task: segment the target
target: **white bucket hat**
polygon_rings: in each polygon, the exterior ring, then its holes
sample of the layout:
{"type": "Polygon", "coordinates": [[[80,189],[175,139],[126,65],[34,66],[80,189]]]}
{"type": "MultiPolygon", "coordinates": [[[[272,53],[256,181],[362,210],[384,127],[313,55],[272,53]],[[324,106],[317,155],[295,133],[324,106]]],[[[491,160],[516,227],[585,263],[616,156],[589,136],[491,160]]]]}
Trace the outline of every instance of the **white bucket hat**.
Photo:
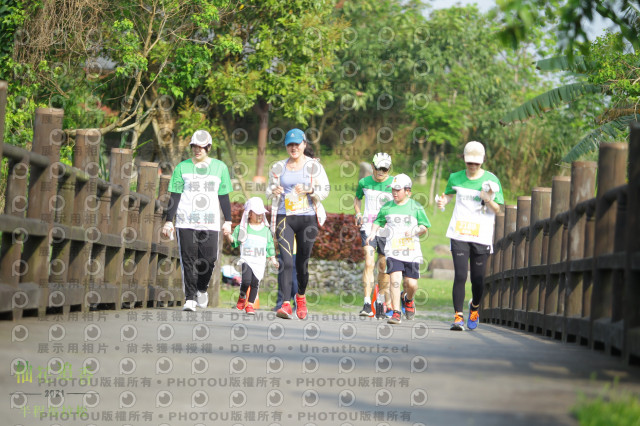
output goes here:
{"type": "Polygon", "coordinates": [[[265,213],[268,213],[261,198],[257,197],[251,197],[244,205],[244,209],[242,217],[240,223],[240,239],[243,243],[247,235],[247,230],[246,232],[249,216],[249,212],[252,211],[258,215],[262,215],[262,223],[268,227],[269,225],[267,221],[265,213]]]}

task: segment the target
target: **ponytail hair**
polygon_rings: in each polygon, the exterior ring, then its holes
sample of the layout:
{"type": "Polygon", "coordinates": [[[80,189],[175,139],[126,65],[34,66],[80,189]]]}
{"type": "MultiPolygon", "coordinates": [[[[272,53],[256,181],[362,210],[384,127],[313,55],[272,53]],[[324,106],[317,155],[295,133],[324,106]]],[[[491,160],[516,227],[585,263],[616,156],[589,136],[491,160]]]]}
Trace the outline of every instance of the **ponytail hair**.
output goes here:
{"type": "Polygon", "coordinates": [[[307,142],[303,153],[306,156],[311,158],[315,158],[315,152],[312,146],[307,142]]]}

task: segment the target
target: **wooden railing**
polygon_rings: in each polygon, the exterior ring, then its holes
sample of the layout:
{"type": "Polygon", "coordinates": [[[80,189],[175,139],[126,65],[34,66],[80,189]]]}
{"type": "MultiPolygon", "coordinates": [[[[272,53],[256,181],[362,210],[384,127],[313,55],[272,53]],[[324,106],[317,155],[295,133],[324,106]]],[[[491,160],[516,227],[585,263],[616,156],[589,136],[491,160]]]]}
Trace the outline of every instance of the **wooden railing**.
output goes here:
{"type": "Polygon", "coordinates": [[[116,309],[179,303],[183,296],[176,241],[161,239],[160,231],[168,202],[168,176],[158,176],[158,163],[140,162],[136,167],[131,149],[111,149],[109,182],[99,178],[100,132],[94,129],[78,130],[75,140],[72,167],[60,162],[60,148],[66,137],[62,129],[63,111],[59,109],[41,108],[36,111],[33,142],[31,151],[3,143],[7,87],[6,82],[0,81],[0,157],[9,159],[4,214],[0,215],[2,238],[0,257],[0,317],[4,319],[18,319],[25,315],[42,315],[94,309],[116,309]],[[132,179],[137,175],[137,192],[131,191],[132,179]]]}
{"type": "Polygon", "coordinates": [[[503,213],[496,215],[493,254],[488,262],[480,321],[504,325],[570,342],[575,342],[622,357],[629,362],[640,362],[640,125],[631,126],[630,143],[601,144],[598,162],[573,162],[570,177],[554,177],[551,188],[533,188],[531,196],[518,197],[516,206],[506,205],[503,213]]]}

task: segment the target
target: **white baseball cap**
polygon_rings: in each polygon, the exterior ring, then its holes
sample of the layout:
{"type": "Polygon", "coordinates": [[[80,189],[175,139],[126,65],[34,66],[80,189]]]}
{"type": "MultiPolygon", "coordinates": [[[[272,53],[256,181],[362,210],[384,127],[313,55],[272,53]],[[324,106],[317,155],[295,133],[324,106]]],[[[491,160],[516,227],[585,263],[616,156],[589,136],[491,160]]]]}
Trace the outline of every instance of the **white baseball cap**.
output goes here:
{"type": "Polygon", "coordinates": [[[212,138],[208,131],[204,130],[196,130],[192,136],[190,143],[190,145],[195,145],[204,148],[212,144],[212,138]]]}
{"type": "Polygon", "coordinates": [[[470,141],[465,145],[464,152],[464,159],[465,163],[476,163],[481,164],[484,162],[485,152],[484,146],[480,142],[474,141],[470,141]]]}
{"type": "Polygon", "coordinates": [[[382,152],[375,154],[373,158],[373,163],[376,168],[387,168],[387,169],[391,167],[392,161],[390,155],[386,153],[382,152]]]}
{"type": "Polygon", "coordinates": [[[395,176],[391,184],[387,185],[387,187],[391,187],[392,189],[396,189],[411,188],[412,186],[412,182],[409,176],[405,174],[400,174],[395,176]]]}

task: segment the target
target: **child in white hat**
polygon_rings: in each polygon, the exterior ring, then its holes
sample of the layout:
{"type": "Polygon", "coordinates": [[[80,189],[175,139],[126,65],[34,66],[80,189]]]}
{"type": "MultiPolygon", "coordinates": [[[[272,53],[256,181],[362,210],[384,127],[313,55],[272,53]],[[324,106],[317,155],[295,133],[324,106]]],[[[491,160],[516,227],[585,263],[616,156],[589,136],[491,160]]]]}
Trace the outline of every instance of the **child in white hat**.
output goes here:
{"type": "Polygon", "coordinates": [[[240,287],[240,292],[236,307],[250,315],[255,315],[254,303],[258,294],[259,284],[264,275],[266,258],[276,267],[280,266],[275,257],[275,249],[272,235],[265,216],[266,210],[262,200],[256,196],[245,202],[243,215],[240,223],[232,232],[224,235],[234,248],[240,246],[240,261],[242,265],[242,283],[240,287]],[[247,292],[250,286],[251,290],[247,299],[247,292]]]}
{"type": "Polygon", "coordinates": [[[387,265],[386,272],[390,276],[391,288],[390,294],[394,312],[387,322],[393,324],[401,323],[402,308],[404,308],[406,319],[411,320],[415,317],[415,304],[413,298],[418,286],[420,264],[424,262],[421,251],[419,237],[427,232],[431,225],[422,205],[411,198],[412,180],[405,174],[399,174],[394,177],[392,182],[388,185],[392,190],[392,200],[383,205],[373,223],[370,234],[365,243],[369,244],[376,236],[377,230],[384,227],[386,261],[387,265]],[[402,286],[404,291],[399,290],[402,286]]]}

